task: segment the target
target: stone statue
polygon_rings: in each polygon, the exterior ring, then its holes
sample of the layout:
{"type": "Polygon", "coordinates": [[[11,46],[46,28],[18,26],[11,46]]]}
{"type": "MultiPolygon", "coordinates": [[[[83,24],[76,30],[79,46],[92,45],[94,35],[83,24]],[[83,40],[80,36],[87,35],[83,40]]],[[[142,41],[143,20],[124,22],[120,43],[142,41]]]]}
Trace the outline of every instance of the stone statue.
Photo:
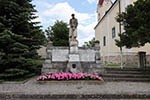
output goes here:
{"type": "Polygon", "coordinates": [[[69,24],[70,25],[69,34],[69,40],[76,40],[77,36],[77,30],[78,22],[76,18],[75,19],[75,14],[70,15],[72,16],[72,20],[71,18],[69,24]]]}

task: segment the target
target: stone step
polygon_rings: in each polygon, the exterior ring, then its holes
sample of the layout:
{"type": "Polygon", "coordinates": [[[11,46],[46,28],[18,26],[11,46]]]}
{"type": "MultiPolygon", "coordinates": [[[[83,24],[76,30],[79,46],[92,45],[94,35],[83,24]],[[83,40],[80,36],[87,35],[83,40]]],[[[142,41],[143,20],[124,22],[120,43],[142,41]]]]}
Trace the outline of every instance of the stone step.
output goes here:
{"type": "Polygon", "coordinates": [[[101,76],[105,77],[116,78],[150,78],[150,73],[149,75],[139,74],[104,74],[101,76]]]}
{"type": "Polygon", "coordinates": [[[119,71],[113,70],[111,70],[107,71],[109,70],[106,71],[105,69],[106,73],[111,74],[139,74],[150,75],[150,71],[121,71],[117,70],[119,71]]]}
{"type": "Polygon", "coordinates": [[[122,68],[124,69],[118,68],[106,68],[105,66],[105,70],[110,70],[123,71],[150,71],[150,68],[122,68]]]}
{"type": "Polygon", "coordinates": [[[118,68],[105,68],[105,73],[103,74],[102,75],[104,79],[104,81],[124,81],[139,82],[137,81],[142,82],[150,82],[150,69],[145,69],[131,68],[126,68],[122,69],[118,68]]]}
{"type": "Polygon", "coordinates": [[[103,78],[105,82],[114,81],[120,81],[133,82],[150,82],[150,78],[120,78],[116,77],[118,78],[114,77],[116,78],[108,77],[103,77],[103,78]]]}

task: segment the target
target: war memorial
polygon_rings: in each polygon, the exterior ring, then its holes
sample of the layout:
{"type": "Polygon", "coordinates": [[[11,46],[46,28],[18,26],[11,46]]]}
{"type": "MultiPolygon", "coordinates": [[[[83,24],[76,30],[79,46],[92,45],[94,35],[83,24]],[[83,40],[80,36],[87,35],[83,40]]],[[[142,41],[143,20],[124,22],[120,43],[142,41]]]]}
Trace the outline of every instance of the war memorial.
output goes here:
{"type": "Polygon", "coordinates": [[[104,71],[103,66],[101,62],[100,54],[99,49],[100,51],[99,43],[96,43],[95,47],[91,48],[78,47],[77,33],[77,29],[78,23],[77,19],[76,19],[74,14],[72,14],[72,19],[70,19],[69,39],[69,47],[56,47],[51,45],[53,44],[49,42],[46,52],[47,52],[47,57],[44,64],[43,63],[42,74],[44,74],[50,72],[54,72],[58,73],[62,72],[79,73],[94,73],[98,72],[102,73],[104,71]]]}

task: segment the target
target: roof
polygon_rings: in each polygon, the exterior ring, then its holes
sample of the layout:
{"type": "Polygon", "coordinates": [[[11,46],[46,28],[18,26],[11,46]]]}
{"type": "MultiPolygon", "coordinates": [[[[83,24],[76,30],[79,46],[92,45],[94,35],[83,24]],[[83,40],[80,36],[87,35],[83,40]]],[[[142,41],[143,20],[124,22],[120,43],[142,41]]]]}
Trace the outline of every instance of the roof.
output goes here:
{"type": "Polygon", "coordinates": [[[98,5],[102,5],[104,1],[105,0],[99,0],[98,5]]]}

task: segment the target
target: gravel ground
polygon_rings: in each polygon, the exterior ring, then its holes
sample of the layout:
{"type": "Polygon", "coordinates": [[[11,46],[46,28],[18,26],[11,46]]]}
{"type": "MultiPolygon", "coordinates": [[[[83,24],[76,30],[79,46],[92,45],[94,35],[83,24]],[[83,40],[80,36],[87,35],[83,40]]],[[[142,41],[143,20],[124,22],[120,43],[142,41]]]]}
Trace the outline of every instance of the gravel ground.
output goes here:
{"type": "Polygon", "coordinates": [[[146,82],[147,83],[141,82],[106,82],[99,84],[87,84],[86,82],[74,83],[76,82],[70,83],[62,83],[61,81],[57,82],[40,83],[36,81],[36,78],[33,78],[24,83],[0,83],[0,93],[10,93],[27,94],[150,94],[150,83],[146,82]]]}

